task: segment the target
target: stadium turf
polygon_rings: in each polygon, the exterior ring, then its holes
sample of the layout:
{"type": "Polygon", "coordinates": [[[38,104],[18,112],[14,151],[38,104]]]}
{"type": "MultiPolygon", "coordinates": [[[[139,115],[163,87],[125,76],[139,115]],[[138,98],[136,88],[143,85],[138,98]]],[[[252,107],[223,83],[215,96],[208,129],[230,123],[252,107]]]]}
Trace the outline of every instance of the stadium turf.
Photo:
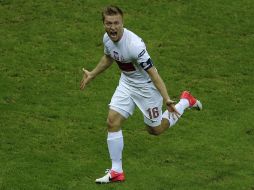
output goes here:
{"type": "Polygon", "coordinates": [[[113,190],[162,190],[166,189],[177,190],[254,190],[254,127],[253,123],[254,103],[253,77],[254,73],[254,21],[253,16],[254,4],[253,0],[143,0],[113,1],[105,0],[68,1],[0,0],[0,43],[1,47],[0,72],[0,190],[85,190],[104,189],[113,190]],[[123,164],[127,182],[99,186],[94,183],[95,178],[101,177],[110,165],[106,142],[106,121],[108,104],[118,82],[120,72],[115,65],[98,77],[83,91],[79,91],[79,82],[82,77],[82,66],[89,70],[95,67],[103,53],[102,37],[104,30],[101,21],[100,11],[108,4],[116,4],[125,11],[125,27],[138,34],[145,41],[148,50],[173,99],[177,100],[182,90],[189,90],[203,102],[204,110],[200,112],[189,109],[175,126],[159,137],[150,136],[145,130],[141,113],[137,110],[131,118],[124,123],[123,130],[125,146],[123,157],[123,164]]]}

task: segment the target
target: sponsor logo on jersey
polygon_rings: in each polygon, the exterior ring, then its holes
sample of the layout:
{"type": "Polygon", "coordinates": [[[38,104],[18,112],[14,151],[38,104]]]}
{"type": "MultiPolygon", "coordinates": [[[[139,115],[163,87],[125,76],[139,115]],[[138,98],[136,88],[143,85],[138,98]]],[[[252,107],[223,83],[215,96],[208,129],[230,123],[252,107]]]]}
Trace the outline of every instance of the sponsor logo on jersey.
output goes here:
{"type": "Polygon", "coordinates": [[[145,49],[138,55],[138,59],[139,58],[145,54],[146,50],[145,49]]]}
{"type": "Polygon", "coordinates": [[[123,62],[125,62],[125,60],[123,56],[122,55],[120,61],[123,62]]]}

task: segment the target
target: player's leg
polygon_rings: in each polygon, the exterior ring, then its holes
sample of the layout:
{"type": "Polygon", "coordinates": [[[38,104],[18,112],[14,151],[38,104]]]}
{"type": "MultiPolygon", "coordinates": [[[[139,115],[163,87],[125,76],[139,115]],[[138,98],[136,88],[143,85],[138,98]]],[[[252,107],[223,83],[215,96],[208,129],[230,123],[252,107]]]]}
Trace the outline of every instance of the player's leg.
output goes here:
{"type": "Polygon", "coordinates": [[[112,162],[112,166],[110,170],[108,170],[106,175],[101,178],[96,179],[95,183],[108,183],[118,181],[123,181],[126,179],[125,178],[122,167],[122,153],[124,144],[122,131],[121,127],[124,121],[132,114],[135,107],[134,103],[131,99],[128,94],[128,92],[123,86],[119,85],[114,94],[111,100],[110,107],[107,120],[108,130],[107,143],[110,156],[112,162]]]}
{"type": "Polygon", "coordinates": [[[180,99],[180,101],[175,105],[176,109],[180,115],[180,116],[177,117],[170,112],[167,111],[167,110],[162,114],[162,118],[161,123],[157,126],[150,126],[148,122],[146,122],[146,126],[149,133],[153,135],[159,135],[169,128],[176,124],[176,123],[181,116],[184,112],[185,109],[189,107],[189,105],[188,100],[184,99],[180,99]]]}
{"type": "Polygon", "coordinates": [[[143,114],[144,118],[144,123],[146,124],[148,132],[152,134],[156,135],[161,133],[168,128],[169,123],[167,119],[162,121],[162,111],[163,99],[158,90],[152,85],[148,85],[134,91],[132,91],[132,98],[136,104],[143,114]],[[161,124],[161,123],[166,123],[162,125],[161,124]]]}
{"type": "Polygon", "coordinates": [[[125,179],[122,166],[122,154],[124,145],[123,136],[122,132],[121,127],[123,123],[126,118],[122,115],[116,111],[112,109],[110,109],[108,115],[107,121],[108,131],[107,141],[108,149],[112,165],[110,170],[107,170],[107,174],[101,178],[96,179],[95,183],[108,183],[118,181],[124,181],[125,179]]]}
{"type": "Polygon", "coordinates": [[[157,126],[153,127],[155,126],[151,126],[148,124],[146,124],[146,128],[149,134],[153,135],[157,135],[156,136],[161,134],[169,128],[170,124],[168,120],[163,118],[161,121],[161,124],[157,126]]]}
{"type": "Polygon", "coordinates": [[[176,109],[180,115],[180,116],[177,117],[170,112],[169,112],[166,110],[162,115],[162,119],[160,125],[153,127],[155,126],[150,126],[148,122],[146,122],[147,124],[146,123],[147,130],[150,134],[155,135],[159,135],[165,131],[170,127],[171,127],[176,124],[176,123],[181,116],[184,112],[185,109],[189,107],[189,105],[188,100],[184,99],[180,99],[180,101],[175,105],[176,109]]]}
{"type": "Polygon", "coordinates": [[[112,109],[109,109],[109,111],[107,119],[108,132],[117,132],[121,130],[121,128],[122,124],[125,119],[125,117],[123,116],[118,112],[112,109]]]}
{"type": "Polygon", "coordinates": [[[183,91],[180,97],[180,100],[175,106],[177,110],[180,114],[180,117],[176,117],[175,115],[170,112],[167,111],[167,110],[163,113],[161,123],[160,125],[154,127],[154,126],[149,125],[149,122],[146,122],[146,126],[149,133],[153,135],[159,135],[169,128],[176,124],[176,123],[181,116],[184,112],[186,108],[196,108],[200,110],[202,109],[202,105],[201,102],[191,95],[188,91],[183,91]]]}
{"type": "Polygon", "coordinates": [[[122,164],[122,153],[124,144],[123,140],[123,136],[121,128],[123,121],[124,123],[125,118],[121,114],[114,110],[110,109],[109,112],[107,120],[108,130],[107,143],[110,156],[112,163],[112,165],[111,170],[112,170],[119,173],[123,173],[122,164]]]}

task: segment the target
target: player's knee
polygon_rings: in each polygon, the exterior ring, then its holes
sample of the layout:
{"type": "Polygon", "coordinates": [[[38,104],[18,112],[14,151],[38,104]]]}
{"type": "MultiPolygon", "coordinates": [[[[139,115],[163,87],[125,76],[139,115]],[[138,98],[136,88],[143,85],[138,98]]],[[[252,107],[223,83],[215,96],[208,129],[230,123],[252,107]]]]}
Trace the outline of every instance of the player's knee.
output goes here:
{"type": "Polygon", "coordinates": [[[109,116],[107,119],[107,124],[108,128],[113,128],[114,124],[114,122],[109,116]]]}
{"type": "Polygon", "coordinates": [[[157,136],[161,134],[160,133],[156,131],[149,131],[147,132],[151,135],[157,136]]]}
{"type": "Polygon", "coordinates": [[[118,122],[115,120],[109,117],[107,118],[107,122],[108,130],[111,131],[117,131],[118,130],[120,126],[118,122]]]}
{"type": "Polygon", "coordinates": [[[147,128],[148,133],[152,135],[157,136],[161,134],[161,131],[156,128],[148,127],[147,128]]]}

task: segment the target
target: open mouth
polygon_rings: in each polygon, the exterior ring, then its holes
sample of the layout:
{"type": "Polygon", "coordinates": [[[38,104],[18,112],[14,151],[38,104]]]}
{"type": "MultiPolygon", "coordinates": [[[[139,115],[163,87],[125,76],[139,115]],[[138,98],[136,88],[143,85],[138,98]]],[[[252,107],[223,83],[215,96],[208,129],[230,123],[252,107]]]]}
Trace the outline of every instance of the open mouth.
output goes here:
{"type": "Polygon", "coordinates": [[[117,32],[110,32],[110,36],[113,38],[117,37],[117,32]]]}

